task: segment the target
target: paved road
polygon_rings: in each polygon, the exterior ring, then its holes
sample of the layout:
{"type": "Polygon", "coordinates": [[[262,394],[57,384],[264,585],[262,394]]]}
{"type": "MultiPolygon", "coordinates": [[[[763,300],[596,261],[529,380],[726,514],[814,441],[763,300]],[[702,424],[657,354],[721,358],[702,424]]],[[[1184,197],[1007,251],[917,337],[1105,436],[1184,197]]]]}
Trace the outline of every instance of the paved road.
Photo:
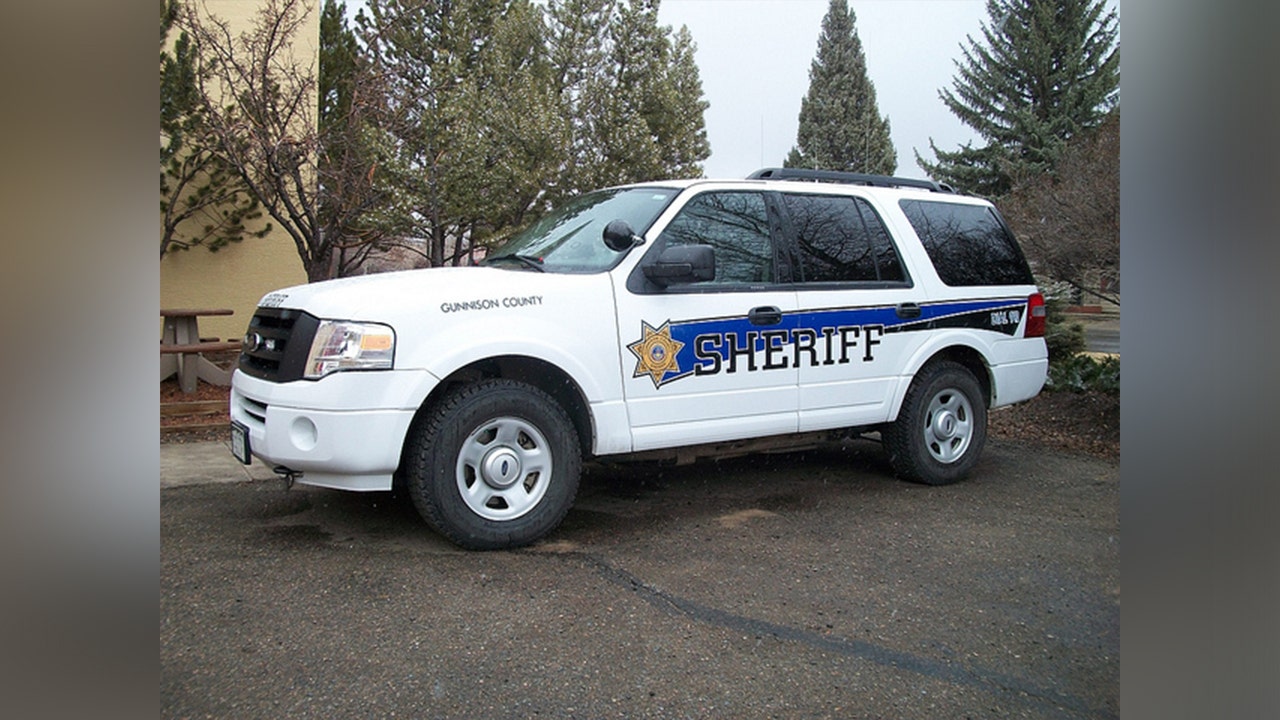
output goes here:
{"type": "Polygon", "coordinates": [[[1082,315],[1077,316],[1083,327],[1085,332],[1087,350],[1092,352],[1116,354],[1120,354],[1120,318],[1115,315],[1092,316],[1082,315]]]}
{"type": "Polygon", "coordinates": [[[165,487],[162,491],[161,688],[163,717],[674,718],[974,717],[1095,718],[1119,716],[1119,470],[1115,463],[991,443],[975,477],[954,487],[930,488],[893,481],[876,444],[860,442],[844,450],[758,457],[675,468],[646,465],[589,471],[575,508],[550,540],[530,550],[488,553],[461,552],[425,528],[408,505],[387,494],[347,494],[259,480],[165,487]]]}

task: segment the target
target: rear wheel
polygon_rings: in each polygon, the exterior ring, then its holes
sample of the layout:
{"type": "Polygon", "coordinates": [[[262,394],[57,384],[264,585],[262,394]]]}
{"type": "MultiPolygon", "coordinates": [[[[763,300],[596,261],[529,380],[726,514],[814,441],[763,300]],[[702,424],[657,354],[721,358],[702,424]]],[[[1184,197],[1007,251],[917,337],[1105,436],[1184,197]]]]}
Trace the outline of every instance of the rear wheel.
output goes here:
{"type": "Polygon", "coordinates": [[[425,421],[416,426],[406,457],[408,492],[420,514],[435,529],[458,545],[470,549],[499,549],[527,545],[550,533],[563,519],[576,496],[581,466],[578,438],[568,415],[549,395],[529,385],[505,379],[486,380],[455,390],[429,411],[425,421]]]}
{"type": "Polygon", "coordinates": [[[985,442],[987,417],[983,394],[977,381],[963,365],[949,361],[938,361],[927,364],[911,383],[896,421],[881,433],[895,474],[905,479],[932,485],[950,484],[963,479],[977,462],[985,442]]]}

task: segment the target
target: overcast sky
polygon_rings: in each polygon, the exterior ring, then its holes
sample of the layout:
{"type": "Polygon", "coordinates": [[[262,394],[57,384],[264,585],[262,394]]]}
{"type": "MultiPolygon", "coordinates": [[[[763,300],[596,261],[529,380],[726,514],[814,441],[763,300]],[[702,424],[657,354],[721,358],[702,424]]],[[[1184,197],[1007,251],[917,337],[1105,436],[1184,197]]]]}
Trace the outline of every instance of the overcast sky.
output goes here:
{"type": "MultiPolygon", "coordinates": [[[[761,167],[780,166],[795,142],[801,101],[809,86],[809,72],[829,0],[661,0],[659,21],[676,29],[687,25],[697,45],[697,60],[706,100],[711,104],[705,115],[712,155],[704,165],[707,177],[741,177],[761,167]]],[[[938,96],[939,89],[952,86],[956,59],[967,34],[980,38],[980,24],[987,18],[984,0],[850,0],[870,79],[875,88],[880,114],[888,116],[898,159],[897,175],[925,178],[915,159],[914,150],[932,161],[929,139],[949,151],[979,138],[944,106],[938,96]]]]}

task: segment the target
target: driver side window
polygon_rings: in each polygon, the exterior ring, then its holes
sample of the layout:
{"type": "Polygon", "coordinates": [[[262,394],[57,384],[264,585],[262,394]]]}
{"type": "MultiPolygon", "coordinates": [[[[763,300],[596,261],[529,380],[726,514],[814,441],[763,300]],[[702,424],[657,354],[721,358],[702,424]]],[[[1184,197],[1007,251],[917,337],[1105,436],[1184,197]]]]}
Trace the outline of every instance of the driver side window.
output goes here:
{"type": "Polygon", "coordinates": [[[708,192],[698,196],[687,203],[658,238],[667,247],[701,244],[712,246],[716,261],[716,276],[709,284],[720,285],[774,283],[774,260],[767,213],[763,194],[756,192],[708,192]]]}

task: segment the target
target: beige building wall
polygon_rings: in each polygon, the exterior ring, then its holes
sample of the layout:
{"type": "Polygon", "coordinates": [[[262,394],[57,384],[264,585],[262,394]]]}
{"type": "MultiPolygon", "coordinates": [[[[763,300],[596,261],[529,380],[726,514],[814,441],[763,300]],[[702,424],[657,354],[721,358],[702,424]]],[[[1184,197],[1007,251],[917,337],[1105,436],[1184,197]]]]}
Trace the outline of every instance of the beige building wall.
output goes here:
{"type": "MultiPolygon", "coordinates": [[[[242,337],[259,299],[268,292],[283,287],[307,282],[306,274],[291,237],[264,213],[263,219],[272,222],[273,232],[262,238],[247,237],[239,243],[227,245],[214,254],[201,247],[183,252],[168,252],[160,261],[160,308],[230,308],[235,312],[232,316],[200,318],[201,336],[235,340],[242,337]]],[[[204,5],[213,14],[230,22],[235,30],[248,28],[262,3],[258,0],[204,0],[204,5]]],[[[304,37],[295,38],[294,48],[300,52],[310,52],[318,67],[320,2],[314,2],[314,8],[306,20],[304,37]]],[[[157,338],[161,330],[161,322],[157,313],[157,338]]]]}

